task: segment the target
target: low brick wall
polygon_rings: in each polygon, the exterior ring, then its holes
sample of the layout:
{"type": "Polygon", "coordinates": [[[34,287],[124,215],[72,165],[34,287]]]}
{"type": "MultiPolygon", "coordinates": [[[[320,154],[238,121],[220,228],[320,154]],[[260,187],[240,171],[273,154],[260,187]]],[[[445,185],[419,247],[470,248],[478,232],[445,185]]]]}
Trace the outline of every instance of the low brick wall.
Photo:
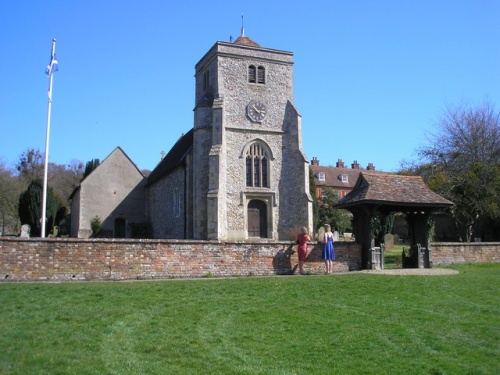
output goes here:
{"type": "MultiPolygon", "coordinates": [[[[82,280],[120,280],[201,277],[209,275],[218,276],[234,276],[290,274],[294,271],[298,262],[296,247],[288,242],[222,242],[179,240],[139,240],[117,239],[34,238],[30,239],[18,238],[0,238],[0,281],[59,281],[82,280]]],[[[337,260],[334,264],[334,272],[342,272],[361,268],[361,246],[352,242],[336,242],[335,247],[337,260]]],[[[321,244],[311,243],[305,269],[315,273],[323,273],[324,267],[321,257],[321,244]]]]}
{"type": "Polygon", "coordinates": [[[500,262],[500,243],[476,242],[470,243],[431,243],[432,256],[433,266],[458,264],[469,263],[496,263],[500,262]]]}

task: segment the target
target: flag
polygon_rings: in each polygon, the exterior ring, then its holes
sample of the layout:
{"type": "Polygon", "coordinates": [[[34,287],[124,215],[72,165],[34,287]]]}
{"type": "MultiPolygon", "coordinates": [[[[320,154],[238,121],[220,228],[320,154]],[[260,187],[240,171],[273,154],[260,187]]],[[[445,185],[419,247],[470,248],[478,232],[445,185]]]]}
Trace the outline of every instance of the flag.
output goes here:
{"type": "Polygon", "coordinates": [[[46,73],[48,76],[52,75],[53,72],[58,71],[58,63],[55,53],[51,58],[51,60],[46,69],[46,73]]]}

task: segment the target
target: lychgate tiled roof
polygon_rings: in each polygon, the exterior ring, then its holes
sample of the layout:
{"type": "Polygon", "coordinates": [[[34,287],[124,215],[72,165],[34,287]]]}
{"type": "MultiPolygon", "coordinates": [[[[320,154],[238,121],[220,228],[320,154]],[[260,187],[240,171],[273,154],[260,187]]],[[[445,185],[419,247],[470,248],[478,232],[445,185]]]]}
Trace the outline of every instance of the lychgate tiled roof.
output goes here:
{"type": "Polygon", "coordinates": [[[355,206],[362,204],[373,204],[393,206],[416,207],[446,207],[454,204],[453,203],[429,189],[420,176],[409,176],[381,173],[373,173],[362,171],[353,190],[336,204],[337,208],[345,208],[355,206]]]}

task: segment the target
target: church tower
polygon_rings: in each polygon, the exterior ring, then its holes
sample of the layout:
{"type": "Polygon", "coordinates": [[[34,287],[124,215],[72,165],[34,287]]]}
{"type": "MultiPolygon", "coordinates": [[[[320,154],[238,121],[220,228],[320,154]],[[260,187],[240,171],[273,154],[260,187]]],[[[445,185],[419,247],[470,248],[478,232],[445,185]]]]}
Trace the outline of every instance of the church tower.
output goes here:
{"type": "Polygon", "coordinates": [[[195,66],[196,91],[195,99],[192,157],[191,205],[188,210],[193,239],[239,240],[252,238],[289,240],[289,231],[303,226],[312,231],[312,199],[309,193],[309,171],[308,162],[302,150],[302,132],[301,117],[293,103],[293,53],[261,47],[243,33],[234,43],[218,42],[207,52],[195,66]]]}

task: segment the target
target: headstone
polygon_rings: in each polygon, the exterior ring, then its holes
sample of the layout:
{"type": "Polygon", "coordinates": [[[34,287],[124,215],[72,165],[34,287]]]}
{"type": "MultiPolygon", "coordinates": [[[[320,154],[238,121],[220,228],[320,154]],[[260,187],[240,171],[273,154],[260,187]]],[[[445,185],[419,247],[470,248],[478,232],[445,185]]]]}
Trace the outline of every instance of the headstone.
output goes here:
{"type": "Polygon", "coordinates": [[[344,241],[351,241],[352,233],[345,232],[343,235],[344,235],[344,241]]]}
{"type": "Polygon", "coordinates": [[[335,241],[339,241],[339,233],[338,231],[334,231],[333,234],[333,240],[335,241]]]}
{"type": "Polygon", "coordinates": [[[322,242],[323,242],[324,238],[325,231],[323,226],[319,228],[317,236],[317,241],[322,242]]]}
{"type": "Polygon", "coordinates": [[[25,238],[29,238],[30,236],[30,226],[27,224],[23,224],[21,228],[21,232],[20,237],[25,238]]]}
{"type": "Polygon", "coordinates": [[[385,250],[392,250],[394,247],[394,236],[391,234],[385,234],[384,236],[384,240],[385,250]]]}

